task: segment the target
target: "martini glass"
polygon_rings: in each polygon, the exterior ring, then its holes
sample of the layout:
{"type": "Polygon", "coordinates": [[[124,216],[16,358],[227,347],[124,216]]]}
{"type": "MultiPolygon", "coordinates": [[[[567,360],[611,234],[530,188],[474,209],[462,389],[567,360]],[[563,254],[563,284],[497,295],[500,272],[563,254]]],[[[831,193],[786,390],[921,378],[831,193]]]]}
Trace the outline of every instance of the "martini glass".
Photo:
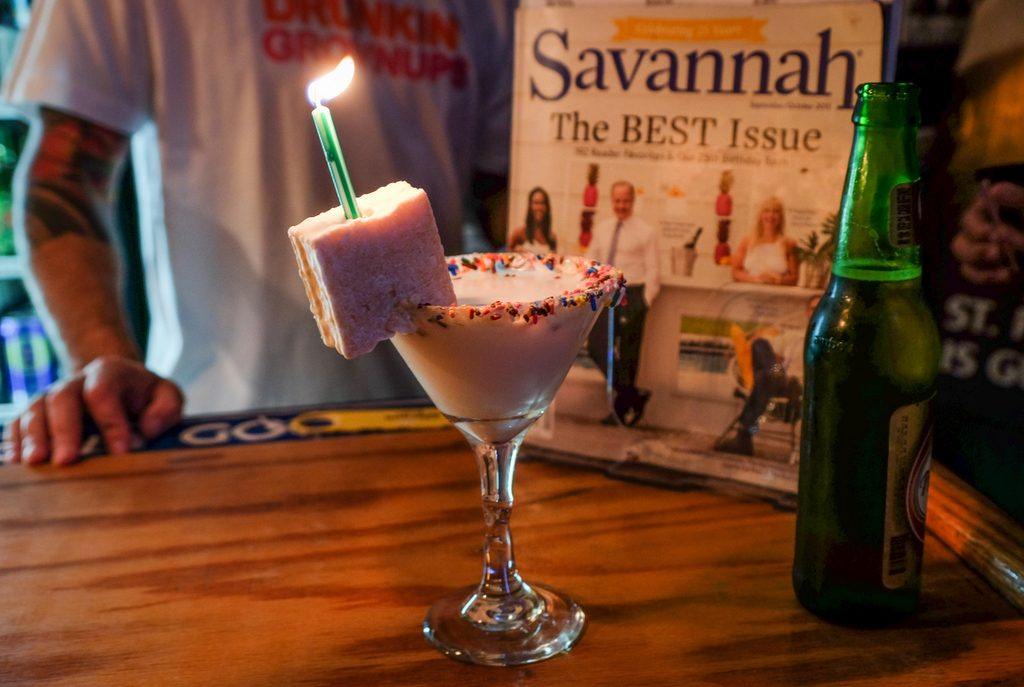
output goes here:
{"type": "Polygon", "coordinates": [[[423,632],[429,642],[451,658],[486,665],[517,665],[540,661],[570,649],[584,631],[585,613],[570,597],[524,580],[516,567],[509,521],[513,506],[513,482],[517,453],[527,429],[546,410],[603,307],[617,303],[625,287],[620,271],[584,258],[504,253],[458,256],[447,259],[459,305],[418,307],[418,331],[393,337],[392,342],[437,407],[470,442],[479,468],[485,531],[482,579],[478,585],[455,592],[433,604],[424,622],[423,632]]]}

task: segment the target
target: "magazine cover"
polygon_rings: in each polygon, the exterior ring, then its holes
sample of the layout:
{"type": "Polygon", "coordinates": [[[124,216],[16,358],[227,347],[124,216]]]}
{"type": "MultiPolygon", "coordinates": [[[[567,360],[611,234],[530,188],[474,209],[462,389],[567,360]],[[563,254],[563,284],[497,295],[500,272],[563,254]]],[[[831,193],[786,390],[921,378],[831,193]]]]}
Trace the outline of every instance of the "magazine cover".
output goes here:
{"type": "Polygon", "coordinates": [[[508,246],[514,250],[586,255],[621,267],[629,283],[626,302],[600,318],[547,416],[526,441],[532,447],[613,460],[631,458],[699,472],[756,472],[752,481],[795,481],[802,384],[802,346],[807,320],[830,274],[838,206],[850,148],[856,84],[881,79],[883,40],[882,7],[874,2],[760,5],[740,4],[695,5],[579,2],[574,6],[525,5],[518,11],[508,246]]]}

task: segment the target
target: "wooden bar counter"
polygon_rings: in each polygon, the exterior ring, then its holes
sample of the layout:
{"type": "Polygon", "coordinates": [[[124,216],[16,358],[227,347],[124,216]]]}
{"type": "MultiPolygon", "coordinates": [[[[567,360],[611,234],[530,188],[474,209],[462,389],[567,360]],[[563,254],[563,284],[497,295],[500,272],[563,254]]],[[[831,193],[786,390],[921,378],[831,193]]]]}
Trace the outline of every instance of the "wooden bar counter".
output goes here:
{"type": "Polygon", "coordinates": [[[151,453],[92,459],[70,469],[5,467],[0,472],[0,685],[207,685],[251,687],[297,685],[926,685],[1024,685],[1024,618],[933,536],[927,541],[922,608],[918,615],[892,628],[865,630],[825,624],[801,609],[789,588],[794,514],[761,501],[699,490],[674,491],[613,480],[597,471],[530,461],[519,466],[514,522],[520,566],[526,576],[569,592],[584,606],[591,624],[573,652],[534,666],[503,669],[463,665],[437,654],[422,638],[419,625],[429,604],[447,591],[474,583],[479,573],[482,528],[475,463],[462,438],[448,430],[151,453]]]}

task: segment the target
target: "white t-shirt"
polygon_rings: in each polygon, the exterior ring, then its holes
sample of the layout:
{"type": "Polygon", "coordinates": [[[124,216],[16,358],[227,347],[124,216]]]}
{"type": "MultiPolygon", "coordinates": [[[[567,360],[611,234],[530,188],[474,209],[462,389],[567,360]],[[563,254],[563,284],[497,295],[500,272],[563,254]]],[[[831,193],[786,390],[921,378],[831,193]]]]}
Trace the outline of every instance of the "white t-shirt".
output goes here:
{"type": "Polygon", "coordinates": [[[622,271],[628,285],[636,286],[642,284],[644,288],[644,299],[648,305],[653,303],[660,289],[659,241],[657,234],[647,222],[634,215],[623,221],[615,247],[615,254],[610,256],[616,228],[620,221],[615,217],[596,224],[592,240],[586,252],[587,256],[602,262],[609,262],[622,271]]]}
{"type": "Polygon", "coordinates": [[[333,68],[341,57],[353,51],[358,65],[354,82],[330,104],[356,191],[362,194],[401,178],[428,191],[447,253],[461,249],[462,195],[474,169],[503,174],[507,171],[512,41],[512,6],[507,0],[369,0],[314,3],[284,0],[36,0],[33,19],[4,92],[13,103],[41,103],[131,134],[139,190],[143,256],[151,314],[149,366],[184,385],[190,412],[405,396],[422,392],[389,343],[356,361],[346,361],[320,343],[286,235],[287,227],[337,204],[305,95],[307,82],[333,68]]]}

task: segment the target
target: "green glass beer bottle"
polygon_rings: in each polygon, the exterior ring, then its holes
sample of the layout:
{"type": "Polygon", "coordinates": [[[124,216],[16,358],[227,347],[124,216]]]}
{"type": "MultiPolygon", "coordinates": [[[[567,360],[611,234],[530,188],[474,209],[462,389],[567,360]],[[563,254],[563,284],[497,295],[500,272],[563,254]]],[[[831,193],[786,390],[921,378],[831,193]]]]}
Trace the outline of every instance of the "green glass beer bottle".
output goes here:
{"type": "Polygon", "coordinates": [[[919,166],[915,140],[920,121],[917,87],[906,83],[874,83],[858,86],[853,145],[841,203],[838,241],[831,279],[809,323],[805,346],[805,382],[793,585],[800,603],[819,616],[840,622],[876,623],[910,613],[916,608],[919,591],[931,442],[930,401],[934,393],[940,346],[937,329],[922,293],[919,241],[919,166]]]}

